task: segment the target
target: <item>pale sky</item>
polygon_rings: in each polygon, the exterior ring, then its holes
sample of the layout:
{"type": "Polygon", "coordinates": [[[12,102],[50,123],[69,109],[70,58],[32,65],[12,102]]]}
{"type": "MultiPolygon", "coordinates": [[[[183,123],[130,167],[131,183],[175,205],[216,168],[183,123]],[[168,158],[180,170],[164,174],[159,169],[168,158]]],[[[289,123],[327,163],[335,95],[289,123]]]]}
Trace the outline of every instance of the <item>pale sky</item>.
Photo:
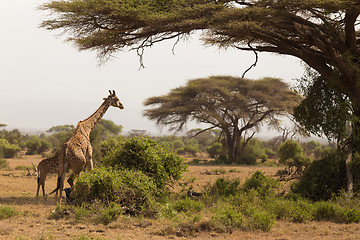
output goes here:
{"type": "MultiPolygon", "coordinates": [[[[9,125],[5,128],[9,130],[16,128],[25,131],[45,131],[51,127],[57,125],[72,124],[76,126],[77,122],[90,116],[101,104],[109,89],[114,89],[125,107],[124,111],[110,108],[104,117],[123,127],[124,134],[132,129],[147,130],[151,135],[168,134],[165,127],[161,132],[154,122],[148,120],[141,115],[144,109],[143,102],[146,98],[166,94],[173,88],[184,85],[188,80],[216,75],[225,75],[240,76],[253,63],[255,58],[253,53],[230,49],[226,51],[211,47],[204,47],[197,38],[193,37],[189,41],[179,43],[176,47],[174,56],[171,50],[175,40],[158,44],[150,49],[146,49],[144,56],[145,69],[139,70],[139,60],[135,52],[119,52],[114,59],[99,67],[95,52],[80,52],[70,43],[65,41],[65,37],[58,37],[57,33],[38,28],[46,13],[36,10],[39,5],[48,0],[11,0],[1,2],[0,25],[1,29],[0,48],[0,82],[0,122],[9,125]]],[[[271,54],[260,53],[257,67],[248,72],[246,78],[256,79],[264,77],[278,77],[291,84],[295,83],[294,79],[301,77],[303,73],[303,66],[299,59],[271,54]]],[[[195,126],[191,125],[188,130],[195,126]]]]}

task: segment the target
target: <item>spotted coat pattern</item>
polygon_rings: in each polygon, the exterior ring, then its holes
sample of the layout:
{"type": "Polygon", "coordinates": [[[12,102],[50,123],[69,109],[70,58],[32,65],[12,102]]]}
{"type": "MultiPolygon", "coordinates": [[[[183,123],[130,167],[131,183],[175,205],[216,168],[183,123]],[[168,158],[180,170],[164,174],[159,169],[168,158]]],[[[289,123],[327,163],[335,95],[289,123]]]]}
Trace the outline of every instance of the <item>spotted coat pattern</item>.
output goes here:
{"type": "Polygon", "coordinates": [[[116,107],[122,109],[124,108],[122,104],[116,95],[114,90],[113,92],[109,91],[110,95],[106,98],[104,98],[104,101],[100,107],[88,118],[84,120],[79,122],[75,131],[71,138],[66,142],[62,148],[60,155],[58,169],[58,187],[60,191],[58,198],[59,203],[61,207],[61,202],[62,192],[64,185],[65,176],[68,169],[71,169],[73,173],[69,178],[68,181],[72,188],[74,179],[78,176],[85,166],[88,170],[92,170],[93,166],[92,155],[92,147],[90,141],[90,133],[106,112],[110,106],[116,107]]]}
{"type": "Polygon", "coordinates": [[[46,199],[45,190],[45,182],[47,175],[52,173],[56,173],[58,172],[59,158],[59,154],[58,152],[55,156],[45,159],[41,160],[38,165],[37,170],[38,168],[37,188],[36,198],[38,198],[40,186],[42,187],[42,190],[44,199],[46,199]]]}

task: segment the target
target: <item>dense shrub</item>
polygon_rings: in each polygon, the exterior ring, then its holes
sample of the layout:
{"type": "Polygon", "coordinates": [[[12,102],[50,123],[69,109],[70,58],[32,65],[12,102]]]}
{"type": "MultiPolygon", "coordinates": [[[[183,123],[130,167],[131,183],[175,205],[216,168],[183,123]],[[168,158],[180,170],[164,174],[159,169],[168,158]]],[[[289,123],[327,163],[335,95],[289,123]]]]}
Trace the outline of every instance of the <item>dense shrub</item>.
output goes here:
{"type": "Polygon", "coordinates": [[[212,198],[223,197],[228,197],[228,196],[237,194],[240,190],[240,180],[238,179],[233,179],[222,178],[218,178],[213,185],[209,184],[205,186],[205,193],[209,196],[214,197],[212,198]]]}
{"type": "Polygon", "coordinates": [[[226,204],[224,205],[223,205],[219,208],[217,208],[215,213],[212,217],[212,220],[217,228],[221,228],[225,231],[231,231],[231,229],[241,229],[244,221],[244,217],[242,213],[238,211],[238,209],[230,204],[226,204]]]}
{"type": "Polygon", "coordinates": [[[225,154],[221,154],[215,159],[215,163],[218,164],[231,164],[232,162],[232,160],[228,158],[225,154]]]}
{"type": "Polygon", "coordinates": [[[238,164],[251,165],[256,165],[256,159],[255,155],[251,154],[244,154],[240,156],[236,159],[236,163],[238,164]]]}
{"type": "Polygon", "coordinates": [[[134,215],[140,214],[147,215],[153,215],[155,211],[155,203],[156,187],[152,180],[142,172],[138,171],[124,169],[122,170],[115,170],[111,168],[100,167],[102,168],[97,168],[90,172],[82,174],[79,178],[75,186],[74,196],[78,205],[96,202],[101,202],[106,205],[114,203],[118,204],[123,207],[126,213],[134,215]]]}
{"type": "Polygon", "coordinates": [[[279,163],[287,165],[289,167],[296,167],[296,171],[298,172],[302,172],[303,168],[305,168],[310,165],[311,161],[311,159],[307,156],[305,154],[299,142],[292,140],[287,140],[287,141],[280,145],[278,152],[279,156],[279,163]]]}
{"type": "Polygon", "coordinates": [[[17,153],[21,151],[20,147],[14,144],[10,144],[6,139],[0,139],[0,158],[2,157],[6,158],[10,158],[14,157],[17,153]]]}
{"type": "Polygon", "coordinates": [[[184,198],[186,199],[180,199],[176,201],[175,202],[173,205],[173,209],[178,212],[192,213],[199,212],[205,207],[204,203],[200,201],[197,201],[188,197],[184,198]]]}
{"type": "Polygon", "coordinates": [[[34,135],[35,136],[31,136],[29,140],[26,143],[27,150],[27,154],[32,155],[37,154],[41,154],[50,149],[51,147],[51,143],[46,140],[34,135]]]}
{"type": "Polygon", "coordinates": [[[252,189],[256,190],[261,196],[271,195],[275,194],[275,191],[279,185],[279,182],[274,179],[270,177],[265,176],[262,172],[258,171],[257,171],[250,177],[252,178],[246,179],[246,180],[243,187],[245,191],[252,189]]]}
{"type": "Polygon", "coordinates": [[[221,143],[217,142],[214,143],[206,149],[207,153],[209,154],[211,158],[215,158],[221,154],[222,150],[223,147],[221,143]]]}
{"type": "Polygon", "coordinates": [[[175,180],[179,180],[182,176],[182,174],[187,168],[182,158],[159,146],[155,141],[148,138],[138,137],[133,138],[122,141],[118,146],[107,154],[107,155],[102,161],[105,166],[110,166],[117,169],[129,169],[142,171],[145,174],[150,177],[159,189],[163,189],[166,184],[169,184],[175,180]]]}
{"type": "Polygon", "coordinates": [[[303,197],[308,198],[315,201],[322,200],[326,200],[331,198],[335,194],[339,193],[342,189],[346,189],[346,182],[347,184],[346,176],[345,161],[343,157],[336,153],[327,156],[322,159],[314,161],[304,172],[301,177],[300,181],[292,187],[293,192],[300,193],[303,197]]]}
{"type": "Polygon", "coordinates": [[[121,205],[114,203],[109,204],[105,205],[100,203],[95,203],[91,204],[85,204],[81,206],[77,207],[73,209],[74,211],[75,219],[79,221],[91,221],[97,224],[101,223],[102,224],[106,225],[112,222],[117,220],[118,218],[123,212],[121,205]]]}

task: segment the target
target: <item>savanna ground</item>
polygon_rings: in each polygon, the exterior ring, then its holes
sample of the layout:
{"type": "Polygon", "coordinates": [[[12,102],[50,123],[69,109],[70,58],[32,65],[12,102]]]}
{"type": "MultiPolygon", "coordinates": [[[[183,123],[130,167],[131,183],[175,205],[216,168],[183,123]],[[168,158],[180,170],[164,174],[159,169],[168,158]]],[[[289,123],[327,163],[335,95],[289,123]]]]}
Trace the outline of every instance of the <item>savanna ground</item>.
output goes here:
{"type": "MultiPolygon", "coordinates": [[[[179,237],[175,235],[158,235],[173,222],[163,219],[149,219],[123,216],[108,225],[96,224],[71,220],[55,220],[48,218],[57,205],[54,196],[50,196],[47,200],[42,199],[42,193],[37,201],[35,197],[37,183],[35,176],[27,176],[27,171],[23,169],[15,170],[16,166],[31,166],[32,162],[37,165],[42,156],[22,156],[15,159],[8,159],[11,170],[0,170],[0,206],[10,206],[16,208],[20,214],[9,219],[0,220],[0,239],[134,239],[209,239],[274,239],[278,240],[297,239],[360,239],[360,224],[340,224],[329,222],[319,222],[313,221],[305,223],[297,223],[282,221],[277,221],[275,226],[269,232],[255,231],[234,231],[230,233],[222,234],[210,232],[197,233],[191,237],[179,237]]],[[[239,178],[243,181],[258,169],[269,176],[274,176],[279,167],[254,166],[190,166],[189,171],[184,174],[184,180],[193,180],[194,191],[200,191],[205,184],[215,181],[218,177],[239,178]],[[206,170],[210,172],[218,171],[226,174],[217,175],[200,174],[206,170]]],[[[56,187],[56,175],[47,178],[46,189],[47,194],[56,187]]]]}

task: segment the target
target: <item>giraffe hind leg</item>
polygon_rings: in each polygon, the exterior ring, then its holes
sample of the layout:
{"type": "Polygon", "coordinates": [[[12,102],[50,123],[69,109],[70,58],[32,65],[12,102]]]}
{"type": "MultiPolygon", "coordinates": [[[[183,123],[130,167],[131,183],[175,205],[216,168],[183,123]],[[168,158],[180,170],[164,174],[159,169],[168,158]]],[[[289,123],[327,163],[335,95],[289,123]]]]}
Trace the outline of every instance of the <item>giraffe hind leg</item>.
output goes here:
{"type": "Polygon", "coordinates": [[[65,161],[64,166],[61,176],[59,176],[58,181],[59,192],[58,201],[60,207],[61,207],[61,203],[62,193],[64,187],[64,183],[66,174],[68,167],[68,162],[66,162],[65,161]]]}
{"type": "Polygon", "coordinates": [[[38,177],[37,180],[37,188],[36,199],[38,199],[39,190],[40,186],[40,177],[38,177]]]}

